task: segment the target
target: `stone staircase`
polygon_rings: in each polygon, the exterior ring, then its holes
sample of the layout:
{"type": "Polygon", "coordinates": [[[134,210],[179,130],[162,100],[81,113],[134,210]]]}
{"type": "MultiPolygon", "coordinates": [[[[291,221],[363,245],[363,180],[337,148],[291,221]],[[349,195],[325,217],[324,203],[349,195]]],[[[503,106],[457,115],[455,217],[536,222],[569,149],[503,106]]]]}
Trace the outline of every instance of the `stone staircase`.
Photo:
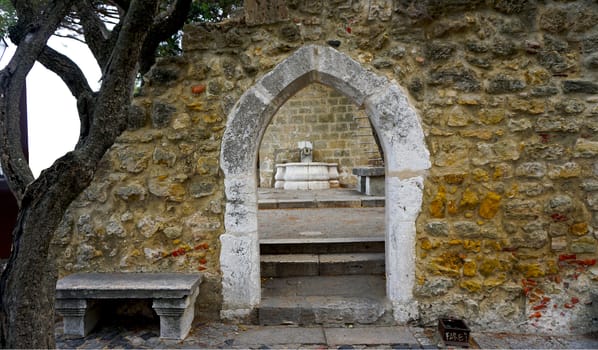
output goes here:
{"type": "MultiPolygon", "coordinates": [[[[337,214],[327,214],[330,220],[338,222],[337,230],[342,230],[345,234],[330,233],[321,235],[315,235],[289,237],[282,234],[277,234],[281,239],[263,238],[260,242],[262,282],[262,301],[258,308],[258,320],[261,325],[326,325],[369,324],[385,325],[394,324],[390,306],[386,298],[385,273],[384,232],[375,232],[370,235],[352,234],[351,226],[347,223],[352,215],[349,208],[338,209],[337,214]]],[[[316,209],[295,209],[297,214],[310,218],[315,218],[313,225],[327,226],[323,219],[308,211],[316,209]]],[[[360,213],[359,208],[353,208],[354,214],[359,217],[360,213]]],[[[279,229],[284,230],[286,225],[282,222],[279,229]]],[[[381,227],[372,225],[378,231],[381,227]]]]}

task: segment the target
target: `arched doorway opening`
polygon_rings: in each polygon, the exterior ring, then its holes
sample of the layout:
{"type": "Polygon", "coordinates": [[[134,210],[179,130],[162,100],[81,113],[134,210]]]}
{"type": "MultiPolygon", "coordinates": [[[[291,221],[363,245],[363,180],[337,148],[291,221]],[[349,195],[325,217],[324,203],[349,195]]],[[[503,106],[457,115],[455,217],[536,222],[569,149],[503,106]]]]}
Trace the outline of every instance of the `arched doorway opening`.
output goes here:
{"type": "Polygon", "coordinates": [[[225,232],[221,236],[221,258],[223,304],[222,317],[234,319],[247,316],[260,301],[260,261],[257,216],[258,205],[256,169],[259,146],[265,131],[275,113],[286,100],[308,84],[319,83],[332,87],[350,98],[356,105],[364,107],[379,138],[385,158],[385,239],[386,295],[392,304],[395,321],[404,322],[417,317],[417,305],[413,298],[413,288],[415,281],[415,222],[421,208],[425,171],[430,167],[429,154],[425,145],[423,131],[415,110],[411,106],[404,91],[394,82],[370,72],[348,56],[329,47],[310,45],[299,49],[256,82],[239,100],[229,114],[221,148],[221,165],[224,175],[226,201],[225,218],[225,232]]]}

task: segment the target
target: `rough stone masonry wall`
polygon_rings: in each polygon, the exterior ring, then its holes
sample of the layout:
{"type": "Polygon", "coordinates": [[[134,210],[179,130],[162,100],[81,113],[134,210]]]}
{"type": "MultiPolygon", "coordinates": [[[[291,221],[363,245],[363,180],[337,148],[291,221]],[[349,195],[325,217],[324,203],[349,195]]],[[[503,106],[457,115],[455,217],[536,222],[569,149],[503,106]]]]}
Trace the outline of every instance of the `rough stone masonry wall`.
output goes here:
{"type": "Polygon", "coordinates": [[[367,120],[361,120],[360,117],[367,117],[364,111],[356,108],[355,104],[342,94],[332,89],[319,84],[311,84],[289,99],[274,116],[263,137],[259,153],[260,187],[273,187],[275,167],[277,163],[300,162],[300,156],[298,146],[298,141],[311,141],[313,145],[313,161],[317,162],[338,163],[340,186],[347,187],[355,187],[357,178],[352,174],[353,167],[368,166],[368,159],[376,159],[380,157],[371,129],[367,120]]]}
{"type": "Polygon", "coordinates": [[[243,92],[290,53],[305,44],[331,45],[366,66],[406,87],[421,117],[433,166],[425,182],[423,207],[417,221],[416,290],[420,323],[433,324],[438,316],[450,315],[465,318],[473,328],[579,332],[598,328],[592,317],[591,292],[598,290],[597,250],[598,202],[598,5],[595,1],[471,0],[421,1],[294,0],[263,25],[246,26],[240,18],[216,25],[190,25],[185,28],[184,56],[160,61],[152,70],[131,114],[130,126],[106,156],[93,184],[73,203],[54,242],[62,275],[77,271],[203,271],[208,279],[200,297],[204,307],[218,308],[220,283],[218,237],[223,231],[223,180],[219,167],[219,146],[228,111],[243,92]]]}

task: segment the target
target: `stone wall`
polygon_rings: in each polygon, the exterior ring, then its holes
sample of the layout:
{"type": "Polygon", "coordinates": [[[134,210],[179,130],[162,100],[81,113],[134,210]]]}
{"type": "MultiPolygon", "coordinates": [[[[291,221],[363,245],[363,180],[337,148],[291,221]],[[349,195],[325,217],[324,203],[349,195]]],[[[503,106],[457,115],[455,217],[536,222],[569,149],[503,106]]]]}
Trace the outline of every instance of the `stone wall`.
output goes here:
{"type": "Polygon", "coordinates": [[[292,0],[274,23],[248,26],[241,18],[218,24],[186,26],[183,56],[160,61],[151,71],[130,115],[130,126],[106,156],[94,182],[69,209],[54,245],[62,275],[78,271],[203,271],[207,281],[201,292],[202,311],[217,311],[221,301],[220,242],[224,224],[224,180],[220,167],[220,141],[229,113],[240,96],[275,65],[306,44],[329,45],[405,88],[422,121],[432,165],[425,182],[423,202],[417,222],[415,257],[417,321],[432,325],[439,316],[465,317],[474,328],[556,332],[583,332],[598,328],[592,318],[590,292],[597,289],[598,165],[598,4],[594,1],[538,1],[474,0],[420,1],[292,0]]]}
{"type": "Polygon", "coordinates": [[[368,121],[364,111],[356,108],[355,104],[339,92],[320,84],[311,84],[296,94],[287,101],[276,114],[267,129],[262,140],[259,153],[260,187],[273,187],[275,164],[300,161],[298,141],[310,141],[313,145],[313,160],[317,162],[338,163],[341,187],[354,187],[356,183],[356,176],[352,175],[352,168],[362,166],[368,166],[371,158],[372,162],[381,158],[368,121]]]}

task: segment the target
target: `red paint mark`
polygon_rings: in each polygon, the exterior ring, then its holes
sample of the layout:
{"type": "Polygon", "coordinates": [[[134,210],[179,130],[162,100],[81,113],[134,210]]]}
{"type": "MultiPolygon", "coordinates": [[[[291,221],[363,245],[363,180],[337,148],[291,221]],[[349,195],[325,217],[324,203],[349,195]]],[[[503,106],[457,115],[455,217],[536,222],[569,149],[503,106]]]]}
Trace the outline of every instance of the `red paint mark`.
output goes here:
{"type": "Polygon", "coordinates": [[[537,311],[535,312],[529,316],[530,320],[532,318],[540,318],[542,316],[541,312],[537,311]]]}
{"type": "Polygon", "coordinates": [[[572,297],[571,299],[571,303],[574,304],[575,304],[579,303],[579,299],[576,297],[572,297]]]}
{"type": "Polygon", "coordinates": [[[199,261],[201,265],[202,263],[202,265],[207,263],[207,259],[205,258],[200,258],[199,261]]]}
{"type": "Polygon", "coordinates": [[[533,306],[533,308],[532,309],[536,311],[538,310],[545,309],[546,307],[546,305],[544,304],[538,304],[540,305],[533,306]]]}
{"type": "MultiPolygon", "coordinates": [[[[559,261],[573,260],[576,259],[576,254],[563,254],[559,255],[559,261]]],[[[552,214],[555,215],[557,214],[552,214]]]]}
{"type": "Polygon", "coordinates": [[[194,247],[194,250],[207,249],[209,248],[209,244],[207,242],[203,242],[205,243],[202,243],[194,247]]]}
{"type": "Polygon", "coordinates": [[[193,94],[199,94],[203,93],[206,89],[206,86],[204,85],[196,85],[191,87],[191,90],[193,94]]]}
{"type": "Polygon", "coordinates": [[[549,134],[541,133],[543,134],[539,134],[542,143],[548,143],[551,137],[549,134]]]}
{"type": "Polygon", "coordinates": [[[574,306],[573,304],[565,303],[564,306],[565,308],[570,309],[574,307],[574,306]]]}
{"type": "Polygon", "coordinates": [[[350,27],[346,27],[346,32],[349,34],[353,33],[352,32],[352,28],[350,27]]]}
{"type": "Polygon", "coordinates": [[[203,271],[207,269],[205,266],[200,266],[197,268],[199,271],[203,271]]]}
{"type": "Polygon", "coordinates": [[[562,214],[556,213],[554,213],[549,216],[553,219],[554,222],[563,222],[568,220],[567,216],[562,214]]]}

